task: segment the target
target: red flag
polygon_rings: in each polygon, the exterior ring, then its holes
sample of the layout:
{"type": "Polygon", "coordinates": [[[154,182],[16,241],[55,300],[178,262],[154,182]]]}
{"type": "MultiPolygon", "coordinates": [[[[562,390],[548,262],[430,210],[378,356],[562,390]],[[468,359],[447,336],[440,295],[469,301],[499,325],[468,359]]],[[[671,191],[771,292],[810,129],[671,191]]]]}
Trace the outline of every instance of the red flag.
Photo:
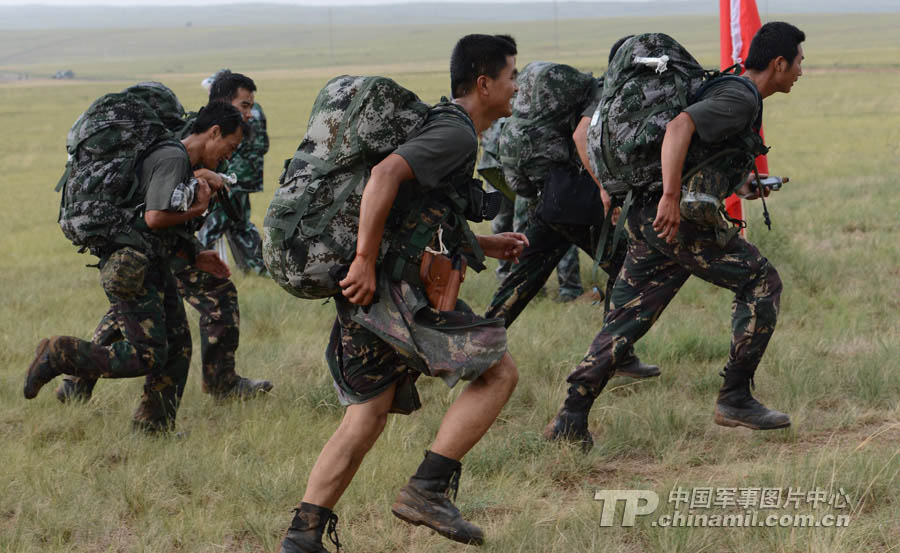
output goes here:
{"type": "MultiPolygon", "coordinates": [[[[720,68],[724,69],[735,64],[740,64],[742,73],[744,68],[743,63],[748,54],[751,40],[761,26],[761,22],[755,0],[720,0],[720,68]]],[[[725,201],[726,209],[732,217],[742,219],[742,207],[741,200],[735,194],[725,201]]],[[[768,173],[767,161],[765,156],[757,156],[756,161],[757,170],[761,173],[768,173]]],[[[764,135],[760,128],[760,136],[764,135]]]]}

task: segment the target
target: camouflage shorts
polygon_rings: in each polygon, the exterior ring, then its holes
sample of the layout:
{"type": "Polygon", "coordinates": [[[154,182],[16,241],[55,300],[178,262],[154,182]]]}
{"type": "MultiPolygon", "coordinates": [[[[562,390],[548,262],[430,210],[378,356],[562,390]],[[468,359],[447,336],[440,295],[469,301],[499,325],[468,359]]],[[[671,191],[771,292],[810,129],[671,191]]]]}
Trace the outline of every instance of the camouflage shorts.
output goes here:
{"type": "Polygon", "coordinates": [[[335,297],[337,315],[326,355],[342,404],[363,403],[382,393],[396,382],[397,386],[391,412],[409,414],[421,406],[414,382],[420,374],[439,377],[452,387],[460,380],[475,380],[502,357],[506,350],[506,332],[501,319],[485,319],[477,315],[463,302],[459,300],[454,311],[437,311],[429,307],[423,291],[404,282],[392,282],[382,275],[377,288],[380,299],[365,310],[350,303],[342,297],[335,297]]]}

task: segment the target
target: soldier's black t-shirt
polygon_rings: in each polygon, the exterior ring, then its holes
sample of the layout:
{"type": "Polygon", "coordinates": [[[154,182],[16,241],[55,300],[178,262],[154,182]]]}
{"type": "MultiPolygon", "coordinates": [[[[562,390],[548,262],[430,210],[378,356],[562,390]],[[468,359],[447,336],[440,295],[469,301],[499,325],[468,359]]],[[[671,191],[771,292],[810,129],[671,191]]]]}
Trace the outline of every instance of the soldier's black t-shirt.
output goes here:
{"type": "Polygon", "coordinates": [[[701,100],[685,108],[684,112],[688,113],[695,125],[697,134],[702,141],[709,143],[717,143],[745,130],[758,117],[758,105],[757,98],[747,86],[734,80],[726,80],[721,84],[713,86],[704,96],[701,100]]]}

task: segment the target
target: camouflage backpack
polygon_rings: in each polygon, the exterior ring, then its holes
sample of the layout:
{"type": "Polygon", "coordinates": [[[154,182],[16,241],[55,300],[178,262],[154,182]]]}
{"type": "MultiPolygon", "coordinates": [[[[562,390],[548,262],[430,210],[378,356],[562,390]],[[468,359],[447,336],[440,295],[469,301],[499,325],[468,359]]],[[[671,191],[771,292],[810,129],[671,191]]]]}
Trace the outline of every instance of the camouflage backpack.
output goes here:
{"type": "MultiPolygon", "coordinates": [[[[722,72],[705,70],[685,48],[670,36],[660,33],[638,34],[624,42],[614,56],[606,73],[600,101],[588,131],[588,150],[593,171],[612,198],[623,206],[613,241],[617,243],[624,230],[624,221],[635,194],[662,191],[661,147],[667,123],[712,87],[730,80],[744,84],[756,96],[759,107],[757,122],[723,145],[713,147],[693,142],[686,159],[683,184],[705,167],[729,176],[722,179],[698,179],[705,189],[695,191],[694,198],[711,199],[717,213],[719,204],[739,186],[741,177],[752,168],[753,158],[768,151],[758,133],[762,115],[762,99],[755,87],[745,79],[730,73],[736,66],[722,72]]],[[[610,224],[607,220],[604,224],[604,236],[610,224]]]]}
{"type": "Polygon", "coordinates": [[[729,79],[745,84],[756,95],[760,110],[756,128],[748,128],[727,151],[720,148],[712,150],[717,159],[708,159],[711,152],[701,147],[692,147],[687,160],[686,177],[700,168],[717,162],[734,165],[736,159],[741,171],[749,168],[746,161],[767,150],[758,136],[758,128],[762,115],[762,102],[758,92],[747,80],[730,73],[736,66],[722,72],[705,70],[685,48],[670,36],[660,33],[637,35],[624,42],[613,58],[606,74],[601,99],[588,131],[588,146],[593,170],[609,194],[620,202],[633,190],[656,192],[662,189],[660,150],[667,123],[710,88],[729,79]]]}
{"type": "MultiPolygon", "coordinates": [[[[339,76],[328,82],[314,102],[306,132],[293,158],[285,161],[285,167],[264,221],[263,258],[273,279],[292,295],[309,299],[327,298],[339,292],[340,273],[355,257],[361,197],[372,168],[419,131],[428,117],[457,114],[451,118],[475,132],[470,121],[453,104],[439,104],[433,108],[421,101],[414,93],[384,77],[339,76]]],[[[401,244],[386,230],[379,255],[379,263],[383,264],[389,249],[407,250],[412,258],[430,243],[439,225],[443,222],[444,215],[428,224],[412,224],[411,235],[401,244]]],[[[409,219],[419,220],[427,210],[421,205],[408,205],[404,210],[409,219]]],[[[399,279],[413,273],[406,270],[402,258],[389,273],[399,279]]],[[[474,167],[470,167],[468,177],[471,182],[474,167]]]]}
{"type": "Polygon", "coordinates": [[[173,92],[160,83],[141,83],[122,92],[107,94],[97,99],[76,121],[68,133],[67,142],[68,160],[65,171],[55,190],[62,192],[58,221],[65,236],[74,244],[98,256],[112,244],[128,245],[147,252],[148,245],[134,226],[141,199],[134,196],[139,186],[139,166],[145,155],[154,147],[164,142],[173,140],[170,128],[178,123],[184,111],[173,92]]]}
{"type": "Polygon", "coordinates": [[[504,194],[510,201],[514,201],[516,194],[510,189],[505,180],[499,152],[499,142],[501,131],[508,118],[500,118],[493,123],[491,127],[482,132],[480,143],[481,147],[481,156],[477,166],[478,173],[487,184],[504,194]]]}
{"type": "Polygon", "coordinates": [[[516,193],[527,198],[533,198],[540,192],[550,168],[559,164],[577,163],[577,155],[571,138],[585,104],[591,99],[596,81],[591,74],[581,72],[571,66],[547,62],[532,62],[525,66],[517,80],[519,89],[513,104],[512,116],[505,122],[500,136],[499,153],[506,182],[516,193]]]}

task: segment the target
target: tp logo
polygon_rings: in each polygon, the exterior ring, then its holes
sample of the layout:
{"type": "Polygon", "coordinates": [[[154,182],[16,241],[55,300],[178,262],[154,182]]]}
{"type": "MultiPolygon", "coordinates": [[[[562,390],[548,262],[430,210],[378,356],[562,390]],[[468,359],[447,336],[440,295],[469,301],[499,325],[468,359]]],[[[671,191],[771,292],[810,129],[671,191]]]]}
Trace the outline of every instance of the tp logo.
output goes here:
{"type": "Polygon", "coordinates": [[[603,502],[600,522],[600,526],[608,527],[613,525],[615,516],[616,505],[619,500],[624,500],[625,504],[622,520],[622,527],[630,527],[634,525],[636,515],[646,515],[654,513],[659,503],[658,493],[648,490],[596,490],[594,499],[603,502]]]}

